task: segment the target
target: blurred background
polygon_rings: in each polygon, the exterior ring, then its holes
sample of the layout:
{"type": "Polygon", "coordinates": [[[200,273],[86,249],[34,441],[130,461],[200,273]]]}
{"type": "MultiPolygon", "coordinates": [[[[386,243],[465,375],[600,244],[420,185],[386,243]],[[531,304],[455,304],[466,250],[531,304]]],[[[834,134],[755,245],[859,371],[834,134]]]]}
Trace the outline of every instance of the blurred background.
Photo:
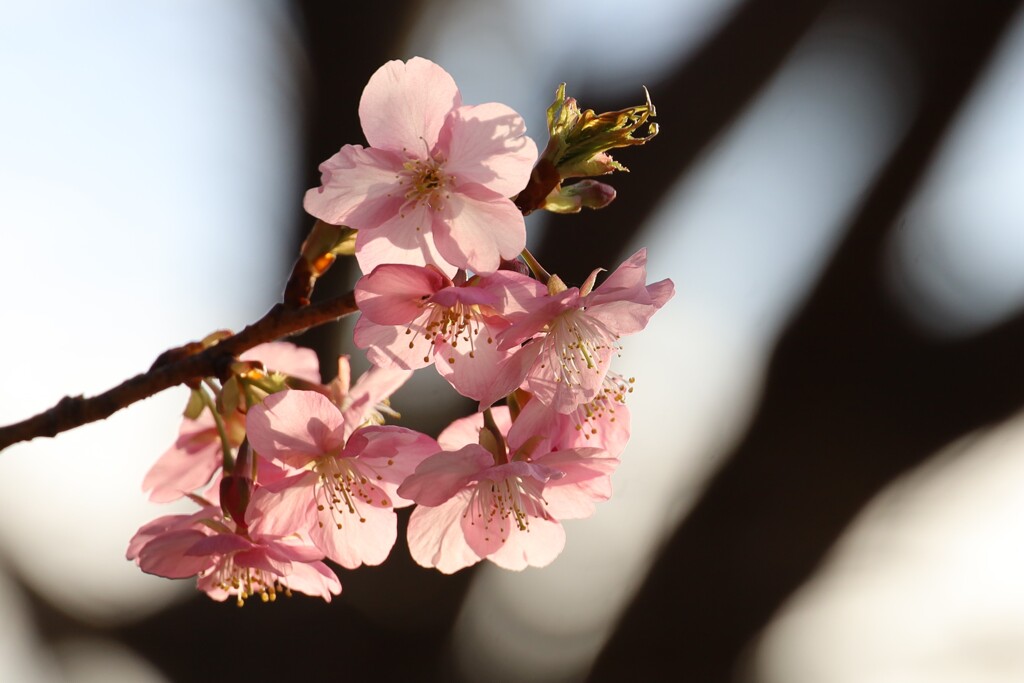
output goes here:
{"type": "MultiPolygon", "coordinates": [[[[544,111],[560,81],[583,105],[601,112],[641,103],[647,85],[663,132],[651,143],[616,155],[633,172],[609,177],[619,197],[608,209],[566,217],[530,216],[530,247],[549,269],[578,284],[594,266],[612,268],[641,245],[650,248],[650,281],[672,277],[678,293],[642,335],[627,340],[617,370],[637,377],[631,443],[615,476],[616,494],[592,519],[567,523],[567,550],[551,567],[510,574],[484,563],[449,578],[414,565],[400,540],[385,566],[338,572],[345,592],[329,606],[305,596],[242,608],[210,601],[190,585],[143,575],[123,557],[128,540],[141,523],[182,508],[150,505],[140,489],[143,474],[174,439],[187,392],[179,387],[58,438],[14,446],[0,455],[0,680],[12,682],[318,680],[542,682],[623,680],[765,683],[1009,683],[1024,680],[1024,67],[1024,15],[1016,2],[937,0],[653,0],[635,8],[603,0],[578,5],[527,0],[384,0],[364,4],[282,0],[0,2],[0,294],[5,377],[0,424],[45,410],[65,394],[95,394],[148,367],[159,352],[223,327],[239,329],[275,303],[310,220],[300,209],[303,190],[319,184],[317,165],[346,143],[363,143],[356,108],[363,85],[384,60],[422,55],[452,73],[467,103],[504,102],[521,112],[539,145],[545,142],[544,111]]],[[[471,407],[425,370],[393,400],[406,425],[435,433],[471,407]]],[[[330,380],[338,353],[353,353],[344,325],[304,335],[330,380]]],[[[341,265],[317,288],[320,296],[347,289],[358,273],[341,265]]]]}

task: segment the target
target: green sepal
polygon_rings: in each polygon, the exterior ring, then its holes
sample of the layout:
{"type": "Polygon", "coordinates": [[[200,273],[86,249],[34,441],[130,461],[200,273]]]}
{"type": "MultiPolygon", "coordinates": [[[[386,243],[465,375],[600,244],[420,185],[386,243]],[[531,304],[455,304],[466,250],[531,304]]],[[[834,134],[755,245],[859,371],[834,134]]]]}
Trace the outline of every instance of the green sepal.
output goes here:
{"type": "Polygon", "coordinates": [[[218,401],[221,414],[225,415],[229,415],[237,409],[242,398],[241,390],[236,376],[232,376],[223,385],[218,401]]]}
{"type": "Polygon", "coordinates": [[[190,393],[188,401],[183,414],[186,419],[195,420],[201,415],[206,405],[203,399],[202,390],[198,389],[194,389],[190,393]]]}

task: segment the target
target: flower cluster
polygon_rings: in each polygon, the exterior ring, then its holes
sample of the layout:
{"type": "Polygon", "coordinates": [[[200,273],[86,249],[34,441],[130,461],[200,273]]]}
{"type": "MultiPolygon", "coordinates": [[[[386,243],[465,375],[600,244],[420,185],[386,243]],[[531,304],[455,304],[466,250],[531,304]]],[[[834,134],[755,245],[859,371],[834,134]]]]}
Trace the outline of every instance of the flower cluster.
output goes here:
{"type": "Polygon", "coordinates": [[[353,383],[347,356],[340,358],[337,378],[323,385],[315,354],[284,342],[262,345],[242,354],[225,374],[194,386],[178,439],[148,472],[143,485],[157,503],[188,497],[200,507],[195,513],[161,517],[141,528],[126,553],[143,571],[172,578],[197,577],[199,588],[216,600],[272,599],[293,590],[330,600],[342,587],[326,560],[345,568],[382,564],[394,547],[398,529],[396,509],[415,505],[408,523],[408,546],[417,563],[449,574],[485,559],[512,570],[550,564],[566,544],[561,519],[588,517],[611,493],[610,478],[628,441],[630,422],[625,400],[634,382],[609,369],[623,337],[639,332],[674,293],[670,280],[647,285],[645,249],[634,254],[598,284],[599,268],[577,288],[546,272],[526,250],[524,214],[564,194],[561,179],[613,171],[607,149],[639,142],[629,134],[654,111],[649,105],[623,125],[621,111],[595,136],[603,117],[583,116],[560,87],[559,126],[549,121],[549,167],[566,173],[537,185],[538,152],[517,112],[502,104],[464,105],[453,79],[436,64],[417,58],[386,63],[369,79],[358,108],[368,146],[347,145],[321,165],[322,185],[307,192],[304,205],[321,226],[302,248],[311,279],[317,277],[355,236],[352,249],[364,273],[353,294],[361,314],[353,338],[373,366],[353,383]],[[389,397],[417,370],[432,364],[457,392],[479,403],[479,412],[454,422],[436,438],[385,422],[397,416],[389,397]],[[530,208],[522,197],[539,195],[530,208]],[[333,234],[322,227],[344,226],[333,234]]]}

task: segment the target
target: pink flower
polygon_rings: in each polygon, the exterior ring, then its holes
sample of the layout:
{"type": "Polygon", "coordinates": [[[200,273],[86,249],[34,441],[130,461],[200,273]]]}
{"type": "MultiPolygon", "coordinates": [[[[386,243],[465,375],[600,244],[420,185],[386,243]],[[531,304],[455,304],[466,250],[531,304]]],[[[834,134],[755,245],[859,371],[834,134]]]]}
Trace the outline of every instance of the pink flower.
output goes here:
{"type": "MultiPolygon", "coordinates": [[[[602,483],[619,462],[596,448],[576,448],[551,452],[542,438],[531,438],[520,444],[509,443],[512,452],[495,454],[477,443],[484,417],[480,413],[453,423],[438,439],[445,450],[426,459],[399,489],[399,494],[418,502],[407,529],[410,552],[418,564],[450,574],[485,558],[506,569],[520,570],[528,566],[547,566],[561,551],[566,540],[559,519],[589,516],[593,511],[593,501],[606,499],[611,490],[602,483]]],[[[491,412],[500,430],[507,434],[511,421],[507,408],[494,408],[491,412]]]]}
{"type": "MultiPolygon", "coordinates": [[[[567,415],[558,413],[538,401],[529,400],[513,423],[508,407],[500,406],[491,409],[493,418],[514,456],[559,471],[559,476],[548,481],[544,489],[544,499],[548,513],[559,520],[584,518],[594,515],[596,503],[610,499],[612,492],[611,475],[620,463],[619,457],[628,439],[628,418],[624,430],[618,421],[606,423],[615,427],[607,430],[596,427],[597,432],[588,440],[567,415]],[[607,441],[616,452],[610,452],[605,446],[607,441]]],[[[482,412],[455,421],[438,436],[439,443],[445,450],[455,450],[478,441],[483,424],[482,412]]],[[[607,413],[602,422],[610,419],[607,413]]]]}
{"type": "Polygon", "coordinates": [[[410,520],[408,535],[410,553],[420,566],[435,567],[445,573],[453,573],[486,557],[502,567],[519,570],[529,566],[547,566],[564,548],[565,536],[561,524],[547,513],[542,495],[545,483],[560,473],[547,467],[520,461],[495,465],[493,455],[480,445],[470,444],[455,452],[443,451],[426,459],[399,489],[400,494],[419,503],[410,520]]]}
{"type": "Polygon", "coordinates": [[[247,427],[250,443],[260,455],[303,471],[255,490],[246,516],[250,528],[265,534],[284,535],[297,531],[309,535],[313,543],[331,559],[348,568],[379,564],[388,556],[396,538],[396,518],[393,508],[412,504],[395,493],[399,485],[423,459],[438,449],[435,440],[411,430],[392,426],[360,427],[347,419],[329,399],[319,392],[293,391],[276,393],[248,411],[247,427]]]}
{"type": "Polygon", "coordinates": [[[524,122],[516,112],[503,104],[462,105],[460,93],[451,76],[435,64],[420,57],[405,62],[391,60],[375,72],[364,89],[358,111],[369,148],[348,144],[321,165],[322,185],[307,192],[304,203],[307,212],[327,222],[357,229],[356,256],[364,273],[383,263],[433,264],[450,277],[459,268],[485,273],[496,271],[501,258],[512,259],[525,248],[525,222],[510,199],[527,184],[537,153],[536,144],[526,135],[524,122]]]}
{"type": "Polygon", "coordinates": [[[618,341],[621,337],[641,331],[655,312],[674,295],[674,285],[668,279],[646,286],[646,250],[642,249],[621,265],[599,287],[592,289],[598,270],[592,274],[582,288],[560,288],[549,283],[548,295],[520,302],[527,312],[513,317],[514,324],[499,335],[499,349],[515,348],[527,341],[520,354],[534,359],[523,386],[538,399],[559,412],[566,413],[594,400],[602,390],[611,359],[619,349],[618,341]]]}
{"type": "Polygon", "coordinates": [[[141,528],[130,542],[126,557],[136,562],[143,571],[168,578],[198,577],[197,587],[215,600],[222,601],[233,595],[240,607],[250,596],[259,595],[263,601],[273,601],[280,591],[290,595],[292,590],[321,597],[328,602],[342,590],[336,575],[321,560],[323,553],[294,536],[288,538],[251,534],[241,530],[215,506],[205,505],[199,512],[189,515],[175,515],[162,517],[141,528]]]}
{"type": "Polygon", "coordinates": [[[362,313],[353,335],[356,345],[367,350],[368,359],[377,366],[416,369],[434,362],[439,371],[462,395],[478,400],[485,407],[513,391],[523,379],[525,368],[508,369],[518,348],[499,350],[494,338],[511,324],[505,319],[516,299],[541,296],[545,288],[536,281],[516,274],[503,273],[473,278],[467,283],[457,285],[434,266],[386,265],[378,266],[356,284],[355,295],[362,313]],[[511,297],[508,291],[513,288],[524,290],[511,297]]]}

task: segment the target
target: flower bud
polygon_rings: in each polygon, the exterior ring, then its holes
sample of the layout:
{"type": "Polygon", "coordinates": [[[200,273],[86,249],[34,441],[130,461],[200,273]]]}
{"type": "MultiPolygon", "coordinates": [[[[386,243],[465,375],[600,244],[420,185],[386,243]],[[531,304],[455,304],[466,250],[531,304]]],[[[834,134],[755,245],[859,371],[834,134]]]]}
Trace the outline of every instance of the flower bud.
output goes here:
{"type": "Polygon", "coordinates": [[[645,87],[645,104],[617,111],[595,114],[593,110],[581,110],[575,99],[565,96],[565,83],[557,88],[555,100],[547,111],[549,142],[541,157],[555,166],[561,179],[602,175],[617,170],[628,170],[606,153],[611,149],[644,144],[658,133],[658,125],[647,120],[657,114],[645,87]],[[644,124],[648,125],[646,132],[638,137],[634,136],[644,124]]]}
{"type": "Polygon", "coordinates": [[[531,272],[529,266],[524,261],[519,258],[508,260],[502,259],[499,265],[499,270],[506,270],[516,272],[522,275],[531,276],[531,272]]]}
{"type": "Polygon", "coordinates": [[[300,256],[286,285],[284,300],[286,304],[293,306],[306,306],[316,281],[331,267],[338,255],[354,255],[356,230],[343,226],[329,224],[318,219],[300,248],[300,256]]]}
{"type": "Polygon", "coordinates": [[[616,196],[615,189],[604,183],[590,179],[585,179],[569,185],[557,187],[546,197],[542,208],[555,213],[578,213],[582,208],[597,209],[603,208],[612,202],[616,196]]]}
{"type": "Polygon", "coordinates": [[[244,476],[231,475],[223,477],[220,483],[220,495],[221,507],[225,514],[235,521],[238,526],[244,530],[247,526],[245,519],[245,513],[250,499],[252,480],[244,476]]]}

